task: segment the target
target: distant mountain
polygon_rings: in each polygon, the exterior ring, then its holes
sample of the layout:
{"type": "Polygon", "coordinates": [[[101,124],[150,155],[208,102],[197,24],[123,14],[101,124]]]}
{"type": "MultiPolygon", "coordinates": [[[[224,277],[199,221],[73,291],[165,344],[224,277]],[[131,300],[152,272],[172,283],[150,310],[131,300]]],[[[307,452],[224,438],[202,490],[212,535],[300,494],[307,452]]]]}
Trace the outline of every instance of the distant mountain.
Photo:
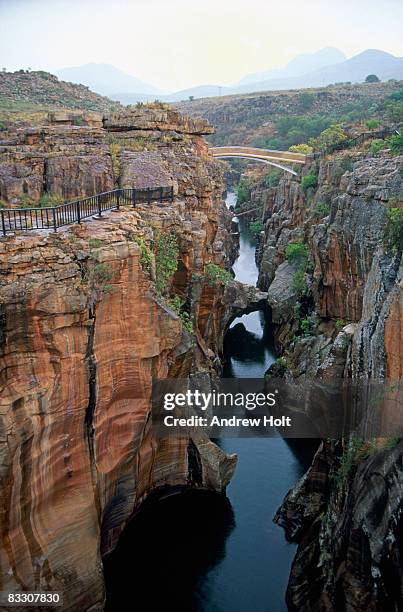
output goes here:
{"type": "Polygon", "coordinates": [[[81,66],[65,68],[59,70],[55,72],[58,77],[66,81],[85,85],[97,93],[110,96],[115,92],[128,93],[135,92],[139,94],[154,94],[154,96],[162,92],[150,84],[141,81],[137,78],[122,71],[110,64],[96,63],[90,63],[81,66]]]}
{"type": "Polygon", "coordinates": [[[259,91],[283,89],[294,89],[325,86],[337,82],[363,82],[368,74],[375,74],[383,81],[393,78],[398,79],[403,79],[403,58],[394,56],[383,51],[371,49],[363,52],[347,60],[312,71],[302,75],[284,78],[274,78],[242,85],[237,88],[238,93],[248,93],[252,91],[259,91]]]}
{"type": "Polygon", "coordinates": [[[214,85],[202,85],[166,94],[152,86],[107,64],[88,64],[74,68],[66,68],[58,71],[57,75],[65,80],[86,85],[92,90],[105,95],[124,104],[153,101],[157,98],[166,102],[178,102],[194,97],[195,99],[274,90],[300,89],[312,87],[320,87],[339,82],[363,82],[368,74],[375,74],[383,81],[393,78],[403,81],[403,58],[378,50],[367,50],[349,59],[337,48],[327,47],[315,53],[299,55],[288,63],[285,68],[247,75],[236,85],[229,87],[214,85]]]}
{"type": "Polygon", "coordinates": [[[240,80],[238,85],[246,85],[267,80],[273,78],[282,78],[299,76],[324,67],[340,63],[346,60],[345,54],[341,51],[335,48],[330,47],[326,47],[314,53],[308,54],[301,54],[290,61],[284,68],[254,73],[247,75],[240,80]]]}

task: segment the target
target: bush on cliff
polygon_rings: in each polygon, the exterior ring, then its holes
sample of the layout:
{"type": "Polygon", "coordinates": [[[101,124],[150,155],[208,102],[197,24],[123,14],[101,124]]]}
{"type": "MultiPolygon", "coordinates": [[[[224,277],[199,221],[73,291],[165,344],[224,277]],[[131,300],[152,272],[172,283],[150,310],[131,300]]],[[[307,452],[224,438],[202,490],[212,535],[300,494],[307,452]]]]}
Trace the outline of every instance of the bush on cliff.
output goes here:
{"type": "Polygon", "coordinates": [[[371,154],[375,155],[387,147],[387,143],[385,140],[381,139],[376,139],[372,141],[372,142],[369,150],[371,154]]]}
{"type": "Polygon", "coordinates": [[[221,283],[225,285],[232,280],[232,276],[228,271],[213,263],[208,263],[205,268],[205,276],[209,284],[213,285],[217,282],[221,283]]]}
{"type": "Polygon", "coordinates": [[[389,209],[388,214],[387,221],[385,229],[384,238],[385,247],[394,253],[399,252],[403,250],[403,208],[394,207],[389,209]]]}
{"type": "Polygon", "coordinates": [[[237,205],[240,205],[250,200],[250,187],[248,182],[243,178],[242,177],[238,185],[237,192],[237,205]]]}
{"type": "Polygon", "coordinates": [[[313,151],[313,147],[305,143],[303,143],[299,144],[293,145],[289,147],[289,151],[294,152],[305,154],[311,154],[313,151]]]}
{"type": "Polygon", "coordinates": [[[308,110],[312,107],[315,100],[315,95],[309,92],[303,92],[298,95],[298,100],[301,106],[304,110],[308,110]]]}
{"type": "Polygon", "coordinates": [[[341,125],[335,124],[329,127],[322,132],[318,137],[309,141],[309,142],[314,148],[323,149],[321,150],[334,146],[336,146],[341,143],[347,139],[347,135],[341,125]]]}
{"type": "Polygon", "coordinates": [[[265,186],[269,188],[277,187],[278,186],[281,179],[283,173],[282,171],[275,168],[269,170],[264,180],[265,186]]]}
{"type": "Polygon", "coordinates": [[[183,303],[181,299],[178,295],[176,295],[168,301],[168,304],[173,311],[179,316],[182,322],[183,327],[191,334],[195,331],[194,330],[190,315],[187,311],[183,309],[183,303]]]}
{"type": "Polygon", "coordinates": [[[301,240],[301,241],[294,242],[287,245],[286,252],[287,261],[295,267],[296,269],[293,276],[292,285],[298,296],[302,297],[308,293],[308,287],[305,276],[306,273],[310,267],[308,246],[301,240]]]}
{"type": "Polygon", "coordinates": [[[258,219],[249,223],[249,228],[251,232],[255,235],[258,235],[264,229],[262,221],[258,219]]]}
{"type": "Polygon", "coordinates": [[[387,112],[389,117],[393,122],[398,123],[402,123],[403,121],[403,101],[398,101],[387,104],[387,112]]]}
{"type": "Polygon", "coordinates": [[[303,191],[307,191],[310,188],[316,188],[318,184],[317,180],[317,176],[314,172],[310,172],[310,173],[304,176],[301,181],[301,187],[303,191]]]}
{"type": "Polygon", "coordinates": [[[392,152],[397,155],[403,154],[403,134],[396,134],[389,139],[389,145],[392,152]]]}
{"type": "Polygon", "coordinates": [[[169,287],[170,282],[178,267],[178,256],[179,252],[177,239],[175,235],[171,233],[166,233],[164,234],[157,234],[156,243],[156,253],[155,257],[156,269],[156,290],[159,295],[163,295],[169,287]]]}

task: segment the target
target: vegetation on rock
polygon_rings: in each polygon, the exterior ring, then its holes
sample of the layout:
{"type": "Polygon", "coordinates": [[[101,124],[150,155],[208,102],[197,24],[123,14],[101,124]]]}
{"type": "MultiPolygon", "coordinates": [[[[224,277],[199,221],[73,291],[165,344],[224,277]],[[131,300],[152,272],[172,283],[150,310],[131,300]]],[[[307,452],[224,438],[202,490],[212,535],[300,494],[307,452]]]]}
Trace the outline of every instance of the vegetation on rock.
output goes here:
{"type": "Polygon", "coordinates": [[[205,276],[209,284],[214,284],[217,282],[221,283],[225,285],[232,280],[232,276],[228,271],[213,263],[208,263],[205,267],[205,276]]]}
{"type": "Polygon", "coordinates": [[[165,294],[169,287],[170,282],[178,267],[178,256],[179,254],[178,243],[176,235],[172,233],[158,233],[156,239],[156,253],[155,257],[156,269],[156,289],[158,294],[161,295],[165,294]]]}

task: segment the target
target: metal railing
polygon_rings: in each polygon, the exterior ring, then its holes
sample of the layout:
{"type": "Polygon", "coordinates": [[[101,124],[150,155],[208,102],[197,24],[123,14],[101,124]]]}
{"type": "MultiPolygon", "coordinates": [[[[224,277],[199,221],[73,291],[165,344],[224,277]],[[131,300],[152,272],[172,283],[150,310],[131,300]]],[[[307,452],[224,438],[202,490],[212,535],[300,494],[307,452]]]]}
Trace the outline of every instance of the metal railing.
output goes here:
{"type": "Polygon", "coordinates": [[[174,196],[173,187],[157,187],[159,188],[137,189],[131,188],[117,189],[63,204],[51,207],[0,209],[1,230],[4,236],[9,232],[35,230],[52,230],[56,232],[58,228],[75,223],[79,223],[83,220],[94,216],[102,217],[102,213],[110,210],[119,209],[121,204],[129,204],[135,207],[137,203],[150,203],[154,201],[173,201],[174,196]]]}

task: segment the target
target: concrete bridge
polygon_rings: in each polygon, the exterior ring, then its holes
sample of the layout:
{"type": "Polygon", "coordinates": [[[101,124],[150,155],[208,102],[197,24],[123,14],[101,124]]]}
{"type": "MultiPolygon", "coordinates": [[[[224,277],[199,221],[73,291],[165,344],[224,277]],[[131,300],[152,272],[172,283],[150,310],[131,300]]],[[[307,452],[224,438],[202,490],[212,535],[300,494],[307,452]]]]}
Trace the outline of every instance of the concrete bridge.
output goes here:
{"type": "Polygon", "coordinates": [[[307,157],[305,154],[286,151],[280,151],[257,148],[237,146],[228,146],[226,147],[212,147],[210,150],[214,158],[234,158],[249,159],[265,163],[274,166],[292,174],[297,176],[297,172],[283,163],[304,165],[307,157]]]}

